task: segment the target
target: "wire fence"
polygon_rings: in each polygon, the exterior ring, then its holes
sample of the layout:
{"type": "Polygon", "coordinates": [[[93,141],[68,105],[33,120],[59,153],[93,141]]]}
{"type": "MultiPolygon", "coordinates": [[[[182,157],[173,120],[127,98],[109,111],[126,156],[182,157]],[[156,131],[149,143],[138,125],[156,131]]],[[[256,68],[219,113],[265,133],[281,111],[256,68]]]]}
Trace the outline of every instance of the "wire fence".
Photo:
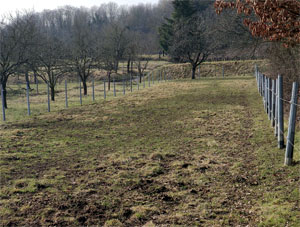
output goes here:
{"type": "Polygon", "coordinates": [[[132,75],[121,79],[101,80],[97,80],[93,79],[87,82],[88,91],[87,95],[84,95],[83,81],[79,80],[76,82],[68,80],[60,81],[55,88],[55,102],[51,98],[51,89],[48,83],[40,83],[35,79],[35,83],[29,84],[29,82],[12,84],[6,88],[6,98],[8,102],[9,108],[5,108],[5,99],[4,90],[0,84],[0,89],[2,108],[0,115],[3,121],[12,121],[21,119],[25,116],[37,115],[41,113],[53,111],[71,107],[72,106],[78,106],[95,102],[100,99],[105,100],[111,99],[121,95],[123,96],[129,93],[149,87],[162,82],[170,81],[171,77],[167,75],[163,67],[157,68],[140,77],[132,75]]]}
{"type": "Polygon", "coordinates": [[[274,133],[277,138],[278,144],[278,149],[285,149],[285,156],[284,165],[293,165],[294,150],[300,153],[300,149],[295,146],[295,138],[296,120],[297,122],[296,116],[298,104],[299,88],[298,82],[293,82],[292,89],[291,100],[287,100],[283,98],[283,78],[279,74],[277,79],[272,79],[267,77],[259,71],[257,66],[255,66],[255,74],[258,90],[263,99],[264,108],[267,114],[272,126],[274,127],[274,133]],[[286,140],[286,146],[284,146],[284,102],[290,105],[289,119],[288,124],[288,128],[286,140]]]}

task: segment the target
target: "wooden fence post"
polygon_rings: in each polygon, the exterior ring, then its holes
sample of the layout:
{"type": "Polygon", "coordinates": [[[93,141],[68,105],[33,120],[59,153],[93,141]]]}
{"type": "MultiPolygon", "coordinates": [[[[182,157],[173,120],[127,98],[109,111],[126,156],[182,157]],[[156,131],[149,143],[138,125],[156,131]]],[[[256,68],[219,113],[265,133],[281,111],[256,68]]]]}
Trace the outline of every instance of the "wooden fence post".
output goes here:
{"type": "Polygon", "coordinates": [[[1,89],[1,93],[2,107],[2,114],[3,116],[2,117],[3,121],[6,121],[5,104],[4,93],[3,88],[1,83],[0,87],[1,89]]]}
{"type": "Polygon", "coordinates": [[[26,85],[27,85],[26,89],[27,103],[28,116],[32,115],[31,114],[30,106],[29,91],[29,82],[27,82],[26,85]]]}
{"type": "Polygon", "coordinates": [[[294,142],[295,135],[296,117],[297,108],[298,94],[298,82],[294,82],[293,84],[291,102],[290,111],[289,122],[288,131],[287,142],[285,158],[285,165],[291,165],[293,160],[294,142]]]}
{"type": "Polygon", "coordinates": [[[68,107],[68,99],[67,86],[67,80],[65,80],[65,105],[67,109],[68,107]]]}
{"type": "Polygon", "coordinates": [[[279,75],[278,78],[278,148],[283,149],[284,147],[284,128],[283,103],[283,80],[282,76],[279,75]]]}

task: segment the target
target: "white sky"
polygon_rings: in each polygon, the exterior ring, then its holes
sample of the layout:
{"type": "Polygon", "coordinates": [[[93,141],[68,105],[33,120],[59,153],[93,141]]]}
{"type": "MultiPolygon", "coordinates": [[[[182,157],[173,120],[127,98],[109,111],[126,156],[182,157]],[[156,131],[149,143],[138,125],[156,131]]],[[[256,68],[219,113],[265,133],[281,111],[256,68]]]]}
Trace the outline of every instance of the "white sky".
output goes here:
{"type": "Polygon", "coordinates": [[[119,5],[133,5],[141,3],[150,3],[154,4],[158,2],[158,0],[1,0],[0,10],[0,15],[11,13],[15,12],[17,10],[21,11],[25,9],[30,10],[28,9],[33,9],[36,11],[41,11],[44,9],[54,9],[60,6],[70,5],[78,7],[83,6],[87,7],[98,6],[102,4],[103,3],[115,2],[119,5]]]}

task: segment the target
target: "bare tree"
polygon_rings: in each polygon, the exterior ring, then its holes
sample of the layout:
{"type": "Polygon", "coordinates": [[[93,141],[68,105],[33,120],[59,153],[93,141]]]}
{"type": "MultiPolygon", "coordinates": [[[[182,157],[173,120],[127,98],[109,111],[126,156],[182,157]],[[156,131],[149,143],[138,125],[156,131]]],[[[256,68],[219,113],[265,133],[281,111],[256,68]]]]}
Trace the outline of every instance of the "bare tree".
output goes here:
{"type": "Polygon", "coordinates": [[[81,80],[83,84],[84,95],[87,95],[87,80],[92,74],[95,68],[96,54],[96,35],[91,24],[92,20],[88,12],[82,10],[78,10],[75,15],[73,29],[72,34],[72,41],[70,47],[71,52],[72,56],[72,61],[71,66],[73,71],[77,72],[78,76],[81,80]]]}
{"type": "Polygon", "coordinates": [[[14,17],[10,16],[9,18],[3,18],[0,24],[0,81],[3,91],[4,105],[7,109],[7,92],[6,87],[9,76],[17,72],[20,67],[28,61],[28,49],[34,45],[35,35],[35,16],[31,13],[26,13],[24,14],[18,14],[14,17]]]}
{"type": "Polygon", "coordinates": [[[201,21],[201,17],[196,16],[198,17],[192,18],[188,22],[184,21],[178,22],[174,27],[174,34],[172,42],[169,51],[172,55],[175,58],[181,62],[189,62],[192,67],[192,79],[195,79],[195,73],[197,68],[201,63],[205,61],[212,52],[213,48],[212,49],[213,42],[208,39],[209,36],[204,22],[201,21]]]}

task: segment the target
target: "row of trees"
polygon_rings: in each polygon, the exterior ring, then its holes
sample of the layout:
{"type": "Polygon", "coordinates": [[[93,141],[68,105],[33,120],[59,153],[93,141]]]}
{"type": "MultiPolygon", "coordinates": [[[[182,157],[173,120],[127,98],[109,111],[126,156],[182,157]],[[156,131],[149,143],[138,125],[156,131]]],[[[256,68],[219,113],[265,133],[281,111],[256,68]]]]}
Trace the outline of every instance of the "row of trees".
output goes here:
{"type": "Polygon", "coordinates": [[[23,72],[28,76],[28,72],[48,83],[51,90],[51,99],[55,101],[55,87],[60,78],[70,75],[76,75],[82,82],[85,96],[87,92],[87,81],[98,69],[106,71],[109,83],[112,72],[118,73],[120,61],[126,61],[128,73],[131,65],[135,64],[141,77],[148,63],[148,59],[142,56],[157,53],[160,49],[158,41],[157,29],[164,17],[170,14],[170,8],[169,1],[162,1],[157,5],[140,5],[129,7],[120,7],[116,4],[111,3],[88,9],[67,6],[56,10],[47,10],[40,13],[28,12],[3,18],[0,25],[0,82],[2,86],[5,103],[7,109],[6,94],[6,85],[10,76],[23,72]]]}

